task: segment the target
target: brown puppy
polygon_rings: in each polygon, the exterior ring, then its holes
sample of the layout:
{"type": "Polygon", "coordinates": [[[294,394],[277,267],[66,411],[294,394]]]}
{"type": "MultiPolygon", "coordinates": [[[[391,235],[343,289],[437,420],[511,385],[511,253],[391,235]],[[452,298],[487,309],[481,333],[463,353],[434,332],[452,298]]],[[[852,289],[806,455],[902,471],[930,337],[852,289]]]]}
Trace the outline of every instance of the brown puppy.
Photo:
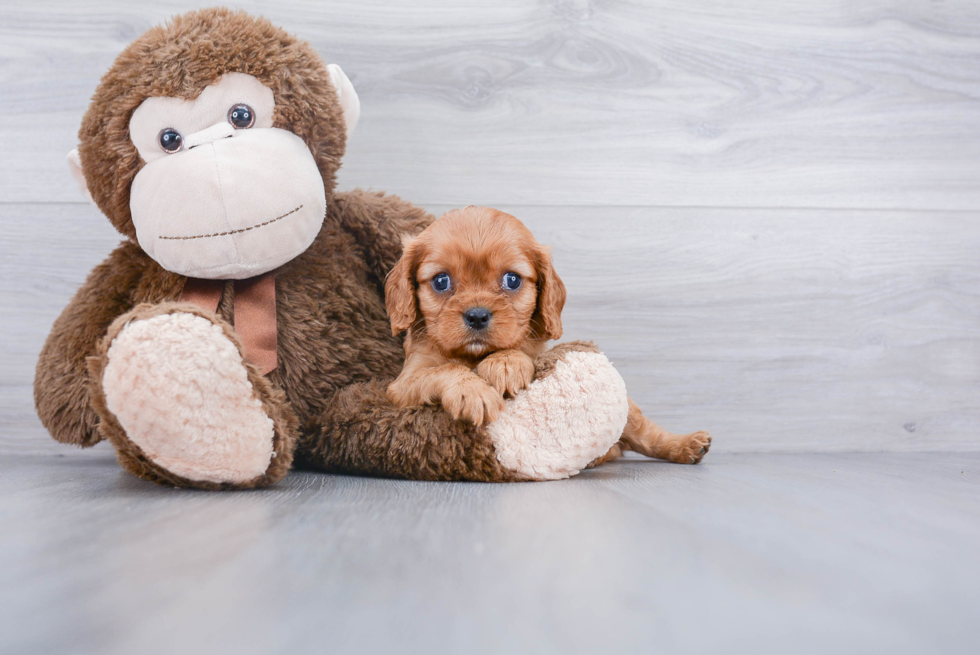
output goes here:
{"type": "MultiPolygon", "coordinates": [[[[408,330],[405,342],[406,360],[402,372],[388,388],[388,398],[399,407],[440,402],[450,415],[480,425],[494,420],[503,407],[504,395],[513,395],[530,385],[534,374],[534,358],[543,351],[547,341],[562,336],[561,313],[566,297],[565,287],[553,267],[549,248],[543,247],[517,218],[498,210],[473,206],[448,212],[416,237],[405,241],[403,255],[386,280],[386,304],[394,335],[408,330]]],[[[669,433],[645,418],[631,399],[627,424],[620,442],[592,465],[613,459],[628,450],[680,463],[697,463],[710,448],[711,438],[704,431],[682,436],[669,433]]]]}

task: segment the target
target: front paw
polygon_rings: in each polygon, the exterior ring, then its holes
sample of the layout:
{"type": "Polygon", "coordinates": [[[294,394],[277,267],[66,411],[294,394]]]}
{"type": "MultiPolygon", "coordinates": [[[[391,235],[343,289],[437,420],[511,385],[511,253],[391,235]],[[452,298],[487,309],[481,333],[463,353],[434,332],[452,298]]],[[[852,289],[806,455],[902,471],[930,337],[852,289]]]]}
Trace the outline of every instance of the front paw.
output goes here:
{"type": "Polygon", "coordinates": [[[518,351],[513,351],[506,353],[497,353],[489,355],[477,366],[475,372],[501,394],[513,397],[517,392],[527,388],[533,379],[535,371],[534,361],[527,355],[518,351]]]}
{"type": "Polygon", "coordinates": [[[467,421],[478,426],[494,421],[504,407],[504,400],[499,392],[481,379],[476,378],[464,380],[459,384],[451,387],[444,391],[441,401],[444,408],[453,418],[467,421]]]}

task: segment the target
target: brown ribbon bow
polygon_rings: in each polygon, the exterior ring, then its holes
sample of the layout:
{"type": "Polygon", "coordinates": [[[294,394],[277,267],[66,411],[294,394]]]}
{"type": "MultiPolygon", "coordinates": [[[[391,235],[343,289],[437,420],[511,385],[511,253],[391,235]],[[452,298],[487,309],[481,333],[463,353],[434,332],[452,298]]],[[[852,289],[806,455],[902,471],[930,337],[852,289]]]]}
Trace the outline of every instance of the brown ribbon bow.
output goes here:
{"type": "MultiPolygon", "coordinates": [[[[244,359],[257,367],[264,376],[277,367],[277,330],[275,274],[270,272],[251,278],[234,281],[234,329],[241,339],[244,349],[244,359]]],[[[204,309],[215,312],[220,302],[225,284],[225,280],[208,280],[188,277],[179,300],[192,303],[204,309]]]]}

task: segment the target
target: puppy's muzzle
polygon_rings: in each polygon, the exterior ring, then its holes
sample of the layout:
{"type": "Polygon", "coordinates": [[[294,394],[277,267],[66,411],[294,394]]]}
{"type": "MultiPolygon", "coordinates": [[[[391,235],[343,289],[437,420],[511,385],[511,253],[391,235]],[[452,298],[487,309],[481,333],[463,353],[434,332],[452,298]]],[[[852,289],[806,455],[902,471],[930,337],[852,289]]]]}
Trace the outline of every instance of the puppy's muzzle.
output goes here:
{"type": "Polygon", "coordinates": [[[467,310],[463,315],[464,321],[469,328],[473,330],[480,331],[485,329],[489,326],[492,315],[490,311],[483,307],[475,307],[467,310]]]}

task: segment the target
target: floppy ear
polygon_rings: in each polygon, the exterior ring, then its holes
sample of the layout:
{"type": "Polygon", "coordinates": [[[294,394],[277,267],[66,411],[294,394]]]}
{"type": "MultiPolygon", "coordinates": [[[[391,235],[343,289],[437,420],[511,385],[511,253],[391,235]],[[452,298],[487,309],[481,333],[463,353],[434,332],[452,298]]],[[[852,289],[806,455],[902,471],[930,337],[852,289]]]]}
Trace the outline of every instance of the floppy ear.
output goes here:
{"type": "Polygon", "coordinates": [[[534,317],[543,330],[542,336],[548,339],[559,339],[562,334],[561,314],[566,298],[566,290],[562,281],[555,271],[552,263],[551,248],[541,246],[536,257],[538,295],[537,306],[534,317]]]}
{"type": "Polygon", "coordinates": [[[406,330],[415,322],[417,314],[416,309],[415,284],[413,278],[420,249],[418,240],[406,237],[403,242],[403,255],[387,275],[385,286],[385,293],[386,309],[391,323],[393,336],[406,330]]]}

